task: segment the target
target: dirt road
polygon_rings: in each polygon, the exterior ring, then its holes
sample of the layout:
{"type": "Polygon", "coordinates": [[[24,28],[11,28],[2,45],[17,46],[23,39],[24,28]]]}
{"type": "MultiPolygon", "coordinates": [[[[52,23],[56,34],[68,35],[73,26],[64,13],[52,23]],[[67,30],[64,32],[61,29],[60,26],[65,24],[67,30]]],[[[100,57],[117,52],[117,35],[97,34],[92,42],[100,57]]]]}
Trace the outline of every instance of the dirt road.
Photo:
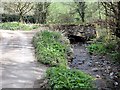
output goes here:
{"type": "Polygon", "coordinates": [[[1,71],[0,76],[1,76],[0,81],[0,88],[33,88],[34,86],[35,81],[42,78],[44,75],[47,68],[43,65],[37,63],[35,57],[34,53],[34,49],[31,43],[32,38],[35,33],[35,31],[14,31],[4,30],[0,30],[0,73],[1,71]]]}

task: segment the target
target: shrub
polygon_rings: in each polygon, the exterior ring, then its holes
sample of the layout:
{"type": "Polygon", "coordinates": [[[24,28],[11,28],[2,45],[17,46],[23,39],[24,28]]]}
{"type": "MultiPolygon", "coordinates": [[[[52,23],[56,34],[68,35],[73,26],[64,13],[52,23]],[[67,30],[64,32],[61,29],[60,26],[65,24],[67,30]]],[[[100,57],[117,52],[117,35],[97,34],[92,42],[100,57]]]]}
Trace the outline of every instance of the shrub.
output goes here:
{"type": "Polygon", "coordinates": [[[111,52],[113,53],[109,53],[109,54],[113,60],[118,62],[119,64],[120,62],[120,52],[111,52]]]}
{"type": "Polygon", "coordinates": [[[35,47],[36,52],[36,56],[38,60],[39,61],[45,64],[47,64],[51,66],[62,66],[66,67],[67,65],[67,59],[66,59],[67,57],[68,43],[65,42],[63,37],[60,33],[47,31],[42,31],[38,33],[37,33],[35,37],[33,39],[33,43],[35,47]]]}
{"type": "Polygon", "coordinates": [[[38,28],[38,26],[37,25],[29,24],[25,24],[17,22],[7,22],[5,23],[0,23],[0,29],[11,30],[30,30],[38,28]]]}
{"type": "Polygon", "coordinates": [[[115,61],[119,63],[120,63],[120,39],[118,38],[119,39],[114,39],[116,38],[112,36],[112,37],[105,41],[104,40],[102,41],[97,42],[99,41],[97,41],[93,44],[91,44],[88,46],[87,47],[89,51],[90,54],[96,53],[97,54],[104,54],[110,56],[110,58],[111,58],[115,61]]]}
{"type": "Polygon", "coordinates": [[[99,43],[95,43],[93,44],[92,44],[87,47],[89,51],[89,53],[92,53],[90,54],[95,53],[105,54],[106,50],[105,46],[103,45],[105,44],[99,43]]]}
{"type": "Polygon", "coordinates": [[[89,75],[81,71],[73,69],[67,69],[59,67],[55,68],[57,67],[51,67],[53,68],[49,68],[47,71],[48,84],[50,89],[53,90],[93,90],[93,84],[92,82],[93,78],[89,75]]]}

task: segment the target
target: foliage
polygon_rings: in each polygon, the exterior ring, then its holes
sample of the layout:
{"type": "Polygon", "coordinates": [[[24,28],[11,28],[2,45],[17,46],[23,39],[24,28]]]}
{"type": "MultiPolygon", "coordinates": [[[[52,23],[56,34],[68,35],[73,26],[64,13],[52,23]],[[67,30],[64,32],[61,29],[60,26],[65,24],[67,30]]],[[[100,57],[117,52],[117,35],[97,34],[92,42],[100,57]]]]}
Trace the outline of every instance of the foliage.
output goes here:
{"type": "MultiPolygon", "coordinates": [[[[2,18],[2,22],[19,22],[19,15],[13,14],[1,14],[2,18]]],[[[35,23],[35,16],[31,15],[24,15],[23,20],[25,23],[35,23]]]]}
{"type": "MultiPolygon", "coordinates": [[[[81,17],[82,22],[86,21],[85,20],[85,11],[87,7],[86,2],[79,2],[75,0],[77,5],[76,11],[78,12],[80,17],[81,17]]],[[[84,1],[85,0],[83,0],[83,1],[84,1]]]]}
{"type": "MultiPolygon", "coordinates": [[[[111,22],[115,24],[110,25],[110,28],[113,27],[111,28],[115,30],[113,31],[116,36],[120,38],[120,1],[116,2],[106,2],[108,3],[104,2],[101,2],[106,12],[105,11],[105,15],[109,17],[109,18],[113,20],[110,21],[113,21],[111,22]],[[112,10],[111,11],[111,9],[112,9],[112,10]]],[[[109,22],[108,24],[110,24],[109,22]]]]}
{"type": "Polygon", "coordinates": [[[74,21],[73,17],[74,19],[74,15],[72,15],[70,14],[71,8],[73,10],[69,4],[72,4],[70,3],[51,3],[51,5],[50,5],[48,10],[49,12],[49,14],[47,18],[47,23],[62,23],[60,24],[67,23],[73,23],[74,21]]]}
{"type": "Polygon", "coordinates": [[[0,23],[0,29],[11,30],[30,30],[38,28],[38,26],[33,24],[26,24],[15,22],[8,22],[4,23],[0,23]]]}
{"type": "Polygon", "coordinates": [[[35,9],[34,13],[36,18],[36,23],[38,23],[45,24],[46,22],[46,18],[48,14],[48,9],[50,5],[50,3],[46,2],[40,2],[35,5],[35,9]]]}
{"type": "MultiPolygon", "coordinates": [[[[54,2],[48,3],[49,2],[33,3],[14,3],[6,4],[5,3],[4,8],[6,12],[12,14],[10,15],[14,14],[18,16],[17,20],[20,19],[24,21],[25,21],[24,17],[29,14],[30,16],[31,14],[32,18],[36,19],[35,23],[43,23],[41,24],[49,23],[53,24],[54,23],[69,24],[67,23],[77,24],[75,23],[81,24],[79,23],[83,24],[82,20],[83,21],[85,20],[87,22],[91,21],[93,22],[95,20],[99,19],[99,15],[100,17],[101,15],[101,19],[104,19],[105,15],[102,13],[106,13],[104,11],[104,9],[101,4],[99,9],[98,6],[97,2],[91,2],[91,3],[87,1],[88,2],[77,2],[76,0],[73,1],[76,1],[76,2],[56,2],[52,3],[54,2]],[[19,9],[21,10],[16,10],[19,9]],[[99,14],[100,11],[100,15],[99,14]]],[[[27,21],[29,18],[30,17],[26,17],[27,21]]],[[[87,0],[83,0],[85,1],[87,0]]],[[[13,21],[15,21],[14,19],[13,21]]]]}
{"type": "Polygon", "coordinates": [[[115,50],[116,44],[111,43],[106,45],[104,44],[99,43],[95,43],[93,44],[92,44],[87,47],[89,51],[90,54],[94,54],[92,53],[97,54],[103,54],[108,55],[115,61],[119,62],[120,64],[120,51],[117,51],[115,50]]]}
{"type": "MultiPolygon", "coordinates": [[[[93,53],[100,54],[104,54],[109,56],[115,61],[120,62],[120,47],[119,49],[120,45],[120,39],[113,35],[111,34],[113,33],[108,32],[110,33],[102,32],[103,33],[99,32],[99,36],[100,34],[99,38],[97,38],[95,42],[92,44],[91,44],[87,47],[90,53],[93,54],[93,53]]],[[[102,30],[106,31],[103,29],[102,29],[102,30]]]]}
{"type": "Polygon", "coordinates": [[[108,54],[110,55],[110,56],[113,60],[118,62],[119,64],[120,62],[120,52],[113,52],[108,54]]]}
{"type": "Polygon", "coordinates": [[[95,43],[93,44],[92,44],[87,47],[90,53],[93,54],[91,53],[96,53],[105,54],[106,50],[104,45],[101,43],[95,43]]]}
{"type": "Polygon", "coordinates": [[[49,84],[51,90],[79,90],[77,89],[82,90],[93,90],[92,86],[93,88],[92,80],[93,78],[89,75],[81,71],[73,69],[67,69],[59,67],[55,68],[57,67],[51,67],[53,68],[49,68],[47,71],[48,84],[49,84]]]}
{"type": "Polygon", "coordinates": [[[36,52],[36,56],[38,60],[39,61],[45,64],[47,64],[51,66],[61,66],[66,67],[67,65],[67,59],[66,61],[67,56],[68,44],[64,41],[65,39],[60,33],[47,31],[42,31],[38,33],[37,33],[35,37],[33,39],[33,43],[35,47],[36,52]]]}
{"type": "Polygon", "coordinates": [[[8,13],[13,14],[14,13],[18,15],[19,16],[19,20],[20,22],[24,22],[23,19],[24,15],[25,15],[31,11],[34,7],[34,4],[30,2],[18,2],[14,3],[4,3],[3,7],[4,5],[4,11],[5,9],[8,13]]]}

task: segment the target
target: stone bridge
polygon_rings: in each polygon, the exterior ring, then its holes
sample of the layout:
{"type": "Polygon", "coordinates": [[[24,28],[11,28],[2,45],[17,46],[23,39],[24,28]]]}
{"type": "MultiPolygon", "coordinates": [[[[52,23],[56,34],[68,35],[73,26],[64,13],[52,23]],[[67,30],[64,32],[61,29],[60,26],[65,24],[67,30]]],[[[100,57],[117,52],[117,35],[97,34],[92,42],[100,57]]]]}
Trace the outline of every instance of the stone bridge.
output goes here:
{"type": "Polygon", "coordinates": [[[96,31],[94,25],[89,25],[91,24],[87,25],[76,25],[72,24],[74,25],[49,25],[49,29],[51,30],[60,31],[66,36],[68,36],[72,35],[82,37],[87,40],[89,40],[94,37],[96,37],[96,31]]]}

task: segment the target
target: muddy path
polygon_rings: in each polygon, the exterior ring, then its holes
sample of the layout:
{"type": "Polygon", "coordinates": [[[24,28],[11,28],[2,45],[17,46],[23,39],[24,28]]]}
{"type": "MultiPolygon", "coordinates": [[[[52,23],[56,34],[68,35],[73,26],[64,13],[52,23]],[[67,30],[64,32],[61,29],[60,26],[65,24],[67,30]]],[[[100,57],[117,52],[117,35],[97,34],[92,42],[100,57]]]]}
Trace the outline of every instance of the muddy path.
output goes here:
{"type": "Polygon", "coordinates": [[[111,62],[104,56],[93,55],[89,55],[88,50],[86,48],[86,44],[80,44],[76,43],[78,44],[72,44],[73,49],[74,53],[74,58],[70,65],[71,68],[76,68],[85,72],[91,75],[96,79],[95,82],[95,86],[97,87],[94,87],[98,90],[120,90],[120,79],[119,74],[120,70],[120,66],[118,63],[118,65],[111,62]]]}
{"type": "Polygon", "coordinates": [[[37,32],[35,31],[14,31],[4,30],[0,30],[0,72],[1,70],[0,77],[1,75],[0,82],[0,88],[33,88],[36,81],[44,77],[45,72],[47,68],[47,67],[41,64],[37,63],[34,53],[34,49],[31,43],[33,35],[37,32]]]}

